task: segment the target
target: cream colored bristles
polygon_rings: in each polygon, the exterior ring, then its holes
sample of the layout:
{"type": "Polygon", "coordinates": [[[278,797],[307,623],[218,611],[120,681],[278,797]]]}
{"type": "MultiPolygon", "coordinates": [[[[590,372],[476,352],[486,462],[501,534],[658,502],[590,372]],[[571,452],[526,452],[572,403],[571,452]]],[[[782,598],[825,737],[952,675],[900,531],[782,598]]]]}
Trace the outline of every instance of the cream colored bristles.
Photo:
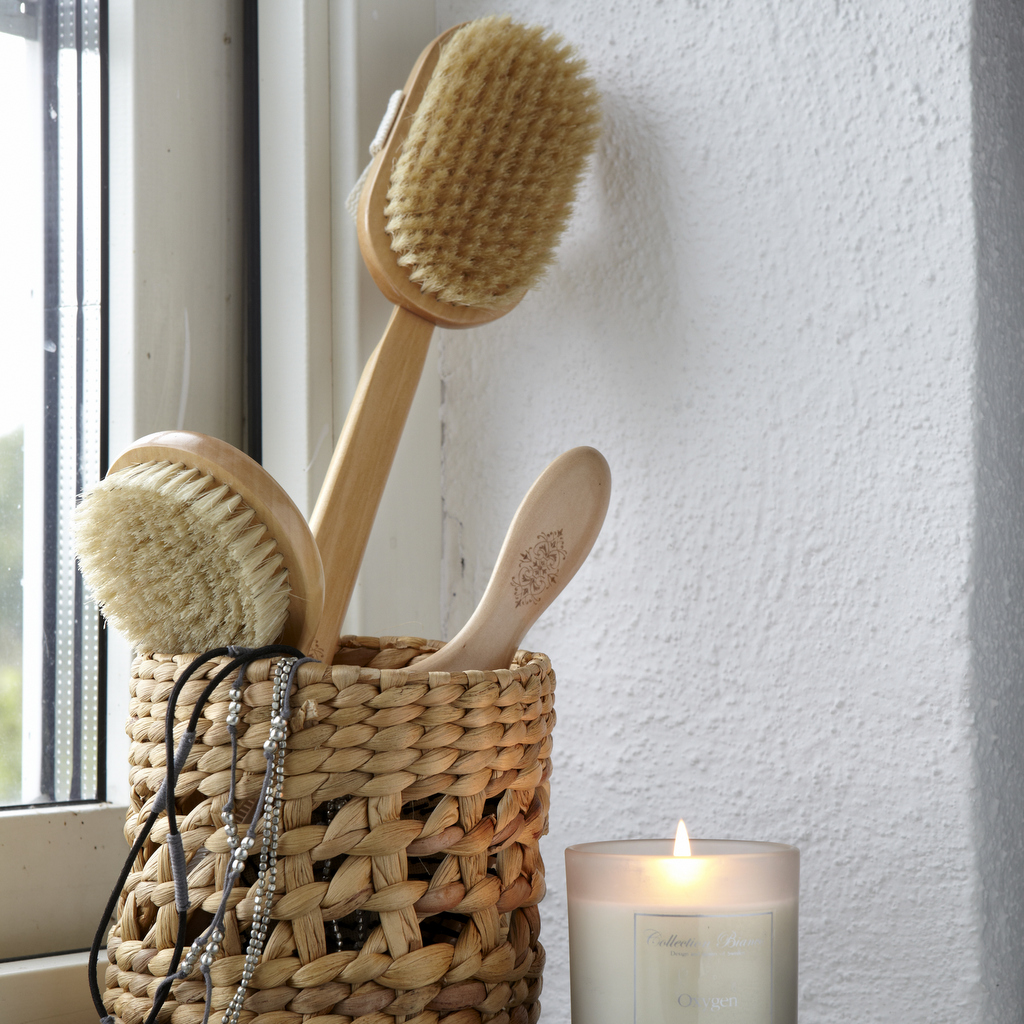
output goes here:
{"type": "Polygon", "coordinates": [[[490,16],[467,24],[446,41],[391,175],[384,216],[398,262],[423,291],[451,304],[490,307],[513,303],[538,280],[553,259],[555,246],[569,217],[576,187],[599,132],[598,96],[593,81],[584,75],[584,65],[558,35],[490,16]]]}
{"type": "Polygon", "coordinates": [[[137,651],[200,652],[223,645],[258,646],[278,637],[288,612],[290,589],[277,544],[239,496],[199,470],[164,462],[132,466],[109,475],[86,493],[76,513],[76,546],[83,577],[106,618],[137,651]]]}

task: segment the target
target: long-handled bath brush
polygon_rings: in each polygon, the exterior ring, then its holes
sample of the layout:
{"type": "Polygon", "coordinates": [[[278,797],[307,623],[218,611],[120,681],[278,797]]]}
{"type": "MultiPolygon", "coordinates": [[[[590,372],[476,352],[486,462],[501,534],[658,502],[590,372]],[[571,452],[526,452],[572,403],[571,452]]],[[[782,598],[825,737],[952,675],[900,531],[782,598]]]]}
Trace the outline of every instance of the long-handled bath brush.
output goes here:
{"type": "Polygon", "coordinates": [[[571,211],[575,189],[598,134],[598,96],[580,61],[558,36],[491,16],[446,32],[426,48],[407,80],[403,101],[386,142],[372,164],[359,202],[358,231],[361,251],[372,276],[396,309],[362,376],[311,519],[328,583],[324,612],[316,643],[329,657],[333,654],[373,521],[418,382],[434,326],[467,327],[486,323],[508,312],[544,272],[571,211]]]}
{"type": "Polygon", "coordinates": [[[611,474],[604,456],[592,447],[577,447],[562,454],[545,469],[525,496],[513,518],[484,595],[469,620],[458,634],[438,651],[415,663],[418,670],[455,672],[507,668],[527,631],[562,591],[586,559],[602,527],[610,498],[611,474]]]}
{"type": "Polygon", "coordinates": [[[186,653],[228,645],[255,647],[277,640],[309,651],[323,605],[324,581],[318,550],[303,516],[279,484],[260,465],[226,442],[190,431],[165,431],[142,438],[118,457],[104,479],[84,494],[75,516],[76,549],[82,573],[105,617],[138,650],[186,653]]]}

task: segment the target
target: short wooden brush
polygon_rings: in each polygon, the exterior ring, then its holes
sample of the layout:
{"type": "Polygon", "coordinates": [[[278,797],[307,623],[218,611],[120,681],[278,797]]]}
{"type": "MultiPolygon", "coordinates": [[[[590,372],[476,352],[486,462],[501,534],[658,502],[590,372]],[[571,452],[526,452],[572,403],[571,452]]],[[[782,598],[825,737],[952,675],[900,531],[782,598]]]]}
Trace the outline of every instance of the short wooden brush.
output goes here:
{"type": "Polygon", "coordinates": [[[470,328],[506,314],[544,274],[570,213],[575,191],[599,132],[598,94],[582,63],[559,36],[500,17],[488,17],[448,31],[426,48],[409,77],[395,123],[362,188],[357,221],[362,256],[380,289],[397,307],[362,376],[310,523],[323,559],[327,591],[317,646],[330,655],[334,650],[375,515],[418,382],[434,325],[470,328]]]}
{"type": "Polygon", "coordinates": [[[105,478],[85,493],[75,516],[75,546],[82,574],[106,618],[137,651],[195,653],[231,644],[253,648],[276,640],[308,648],[322,608],[323,578],[318,552],[305,520],[278,483],[258,464],[224,441],[186,431],[167,431],[142,438],[118,457],[105,478]]]}

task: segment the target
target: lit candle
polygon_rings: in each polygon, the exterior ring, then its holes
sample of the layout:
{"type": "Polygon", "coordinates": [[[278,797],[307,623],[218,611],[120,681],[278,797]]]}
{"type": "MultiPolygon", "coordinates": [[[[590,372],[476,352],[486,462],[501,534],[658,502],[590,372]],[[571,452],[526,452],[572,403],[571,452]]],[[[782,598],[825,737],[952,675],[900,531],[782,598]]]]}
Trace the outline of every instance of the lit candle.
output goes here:
{"type": "Polygon", "coordinates": [[[642,840],[580,844],[566,849],[572,1024],[687,1024],[710,1021],[720,1024],[797,1024],[797,926],[799,855],[797,848],[773,843],[687,839],[682,821],[674,848],[672,840],[642,840]]]}

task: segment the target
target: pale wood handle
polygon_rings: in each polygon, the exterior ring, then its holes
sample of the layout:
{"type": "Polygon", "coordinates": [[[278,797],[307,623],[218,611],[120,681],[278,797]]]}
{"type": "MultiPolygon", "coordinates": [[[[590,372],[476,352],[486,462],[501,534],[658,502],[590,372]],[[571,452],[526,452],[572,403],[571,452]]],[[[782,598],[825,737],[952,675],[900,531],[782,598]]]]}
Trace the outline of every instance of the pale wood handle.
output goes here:
{"type": "Polygon", "coordinates": [[[330,664],[337,649],[341,625],[347,609],[373,523],[426,358],[434,324],[401,307],[396,307],[381,340],[365,366],[309,523],[321,555],[325,581],[325,601],[319,627],[308,654],[330,664]]]}
{"type": "Polygon", "coordinates": [[[531,487],[513,518],[483,598],[462,630],[440,650],[415,663],[416,670],[456,672],[507,668],[529,628],[558,596],[588,556],[603,524],[610,496],[611,475],[606,459],[595,448],[581,447],[570,450],[553,461],[531,487]]]}

